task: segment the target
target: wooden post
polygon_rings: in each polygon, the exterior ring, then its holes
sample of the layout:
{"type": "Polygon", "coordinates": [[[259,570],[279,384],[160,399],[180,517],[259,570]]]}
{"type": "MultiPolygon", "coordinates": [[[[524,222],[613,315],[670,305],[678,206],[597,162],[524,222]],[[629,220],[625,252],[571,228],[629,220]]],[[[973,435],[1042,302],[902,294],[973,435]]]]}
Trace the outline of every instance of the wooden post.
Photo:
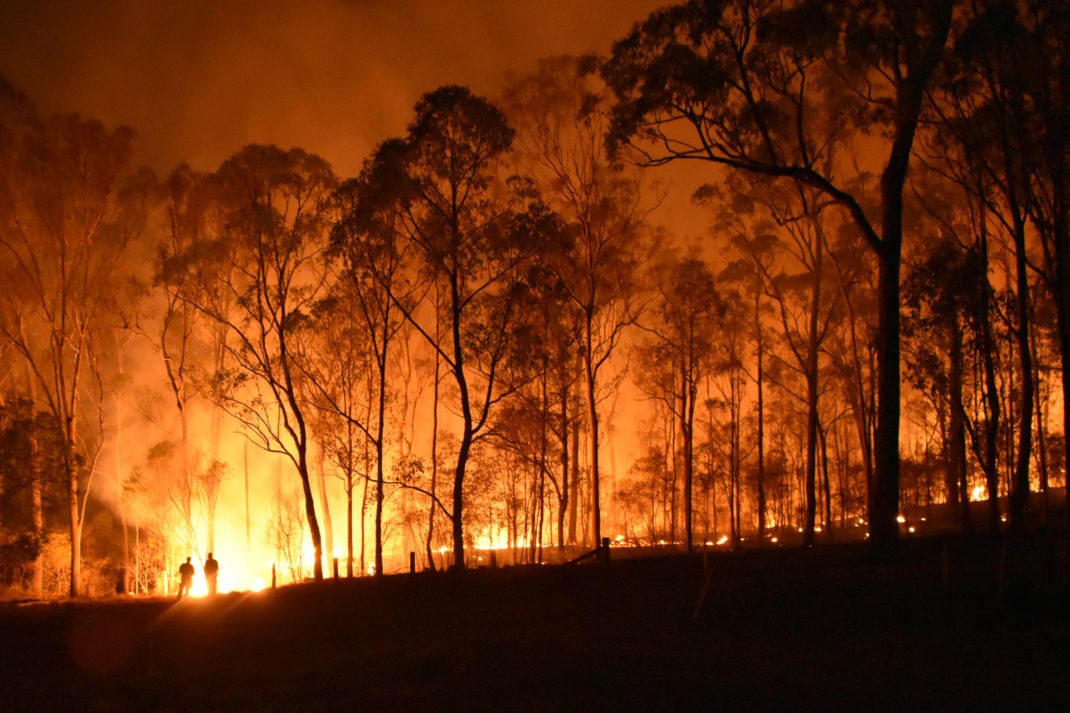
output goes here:
{"type": "Polygon", "coordinates": [[[415,553],[414,551],[410,551],[409,556],[410,570],[411,575],[416,572],[415,553]]]}
{"type": "Polygon", "coordinates": [[[276,575],[276,565],[273,561],[271,572],[271,588],[276,590],[276,582],[277,584],[276,575]]]}
{"type": "Polygon", "coordinates": [[[497,563],[496,550],[490,550],[490,566],[492,569],[496,569],[497,563]]]}
{"type": "Polygon", "coordinates": [[[333,576],[335,580],[339,579],[339,557],[333,557],[333,576]]]}
{"type": "Polygon", "coordinates": [[[610,538],[604,536],[601,540],[601,547],[600,558],[603,563],[608,564],[610,560],[610,538]]]}

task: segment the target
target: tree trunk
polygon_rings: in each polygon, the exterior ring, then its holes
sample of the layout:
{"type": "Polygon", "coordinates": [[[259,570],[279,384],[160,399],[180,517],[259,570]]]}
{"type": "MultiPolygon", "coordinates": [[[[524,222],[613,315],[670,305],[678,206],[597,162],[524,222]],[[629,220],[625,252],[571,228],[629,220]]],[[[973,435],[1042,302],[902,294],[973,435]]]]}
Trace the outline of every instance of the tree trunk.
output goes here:
{"type": "Polygon", "coordinates": [[[1014,228],[1017,301],[1017,328],[1015,332],[1019,357],[1020,401],[1018,449],[1010,494],[1010,506],[1009,529],[1016,537],[1022,536],[1026,529],[1027,508],[1030,491],[1029,475],[1031,455],[1034,394],[1034,386],[1030,332],[1030,287],[1028,279],[1024,220],[1020,218],[1017,209],[1012,206],[1015,216],[1014,228]]]}
{"type": "MultiPolygon", "coordinates": [[[[375,577],[383,577],[383,557],[382,524],[384,497],[384,474],[383,470],[384,450],[384,425],[386,373],[386,346],[384,341],[382,355],[377,355],[378,363],[378,401],[377,432],[375,441],[376,455],[376,499],[375,522],[375,577]]],[[[384,332],[388,326],[384,325],[384,332]]]]}
{"type": "Polygon", "coordinates": [[[893,139],[888,161],[880,179],[881,211],[881,241],[878,252],[878,388],[875,485],[870,494],[870,526],[872,547],[880,554],[889,555],[898,550],[900,395],[900,280],[903,216],[903,190],[920,113],[931,78],[943,54],[951,26],[953,2],[944,2],[933,8],[933,31],[927,43],[915,57],[907,75],[900,78],[895,104],[893,139]]]}
{"type": "Polygon", "coordinates": [[[766,535],[766,511],[764,459],[764,378],[763,368],[764,348],[760,312],[760,290],[755,290],[755,320],[757,363],[757,482],[758,537],[760,545],[764,544],[766,535]]]}
{"type": "Polygon", "coordinates": [[[431,499],[429,507],[426,549],[429,571],[436,571],[433,556],[433,541],[435,525],[436,494],[438,466],[437,457],[437,443],[440,367],[439,355],[436,349],[434,356],[435,362],[433,389],[432,420],[431,456],[431,480],[430,487],[431,499]]]}
{"type": "Polygon", "coordinates": [[[565,368],[561,368],[562,384],[560,390],[561,424],[560,436],[561,452],[561,482],[558,506],[558,550],[563,551],[565,544],[565,513],[569,506],[569,490],[570,482],[569,478],[570,456],[569,451],[568,402],[569,390],[564,382],[565,368]]]}
{"type": "MultiPolygon", "coordinates": [[[[986,280],[981,297],[984,318],[981,323],[982,349],[981,355],[984,371],[986,412],[982,463],[988,500],[987,521],[989,534],[998,535],[1000,528],[1000,517],[998,499],[998,444],[1001,409],[996,377],[997,348],[992,332],[990,303],[992,291],[986,280]]],[[[986,275],[988,266],[987,238],[982,234],[980,248],[986,275]]]]}
{"type": "Polygon", "coordinates": [[[883,556],[892,554],[898,547],[900,390],[900,322],[899,307],[902,212],[902,186],[907,164],[904,157],[899,180],[888,178],[892,171],[887,171],[882,182],[882,197],[884,201],[884,232],[882,246],[878,256],[878,392],[874,482],[869,494],[870,536],[873,547],[883,556]]]}
{"type": "Polygon", "coordinates": [[[600,541],[601,535],[599,458],[599,428],[596,397],[596,379],[594,363],[592,326],[593,316],[589,308],[585,316],[585,348],[584,355],[585,381],[588,411],[590,452],[589,463],[591,482],[591,506],[593,542],[597,545],[600,541]]]}
{"type": "Polygon", "coordinates": [[[816,353],[811,353],[807,367],[807,431],[805,477],[805,502],[806,508],[803,546],[812,547],[815,539],[814,531],[815,527],[817,505],[816,484],[816,460],[818,421],[817,406],[817,395],[816,353]]]}
{"type": "Polygon", "coordinates": [[[1047,401],[1046,394],[1043,393],[1040,369],[1040,357],[1036,343],[1036,332],[1031,330],[1031,341],[1033,354],[1034,410],[1036,418],[1035,431],[1037,443],[1037,456],[1039,468],[1039,485],[1042,496],[1041,526],[1046,527],[1049,517],[1049,469],[1046,437],[1047,411],[1046,407],[1047,401]]]}
{"type": "Polygon", "coordinates": [[[824,495],[824,524],[829,542],[833,539],[833,526],[832,501],[830,479],[828,461],[828,453],[827,436],[826,431],[819,422],[818,425],[818,432],[821,454],[822,475],[824,495]]]}
{"type": "Polygon", "coordinates": [[[453,568],[459,571],[465,569],[465,558],[463,532],[463,485],[466,466],[472,441],[472,431],[469,417],[466,423],[462,436],[454,478],[453,491],[452,535],[453,539],[454,555],[453,568]]]}
{"type": "Polygon", "coordinates": [[[684,496],[686,549],[689,554],[693,551],[693,436],[695,391],[694,378],[694,369],[690,368],[684,371],[685,399],[680,424],[683,440],[684,496]]]}
{"type": "Polygon", "coordinates": [[[31,481],[32,521],[34,539],[37,547],[34,563],[33,576],[33,594],[39,599],[43,597],[43,587],[44,565],[41,551],[44,543],[42,480],[37,433],[37,385],[27,363],[26,368],[27,385],[30,405],[29,422],[29,451],[30,461],[29,465],[31,481]]]}
{"type": "Polygon", "coordinates": [[[578,424],[573,427],[571,437],[572,449],[571,480],[570,484],[568,538],[569,544],[576,544],[578,537],[577,531],[578,519],[579,493],[580,478],[579,469],[579,441],[580,431],[578,424]]]}
{"type": "Polygon", "coordinates": [[[959,510],[960,526],[963,532],[969,532],[971,528],[968,497],[968,478],[966,455],[965,409],[963,401],[962,383],[963,363],[963,337],[961,325],[956,315],[952,315],[951,336],[949,348],[949,393],[950,409],[948,429],[948,475],[947,502],[949,506],[957,501],[960,505],[959,510]],[[963,492],[967,497],[962,498],[963,492]]]}
{"type": "Polygon", "coordinates": [[[72,599],[81,595],[81,522],[79,509],[78,477],[75,448],[76,421],[74,415],[67,415],[64,433],[64,461],[68,490],[68,510],[70,530],[70,578],[69,595],[72,599]]]}
{"type": "Polygon", "coordinates": [[[312,541],[314,553],[314,578],[317,582],[323,579],[323,553],[320,528],[318,523],[309,472],[306,445],[303,443],[298,446],[298,466],[303,490],[306,518],[312,541]]]}
{"type": "Polygon", "coordinates": [[[317,478],[319,485],[318,489],[319,493],[321,506],[323,511],[323,531],[325,543],[326,556],[329,558],[334,556],[333,535],[333,529],[326,487],[326,473],[324,465],[324,452],[319,448],[317,456],[319,473],[317,478]]]}

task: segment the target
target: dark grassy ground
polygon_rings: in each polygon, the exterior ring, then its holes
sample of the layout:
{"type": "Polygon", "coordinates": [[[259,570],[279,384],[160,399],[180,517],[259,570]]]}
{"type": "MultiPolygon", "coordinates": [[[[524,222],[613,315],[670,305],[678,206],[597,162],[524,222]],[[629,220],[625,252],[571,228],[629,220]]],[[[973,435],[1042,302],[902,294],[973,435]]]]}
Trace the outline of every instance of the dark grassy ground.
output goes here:
{"type": "Polygon", "coordinates": [[[0,710],[169,711],[483,710],[487,711],[754,710],[902,711],[1069,710],[1070,686],[1070,618],[1065,588],[1046,579],[1060,556],[1036,547],[1025,559],[1021,585],[999,592],[998,547],[958,540],[911,540],[894,563],[874,563],[861,545],[725,553],[706,557],[623,558],[620,552],[609,566],[515,568],[310,584],[248,595],[223,595],[212,601],[115,600],[0,608],[0,710]],[[694,617],[707,572],[711,572],[707,596],[694,617]]]}

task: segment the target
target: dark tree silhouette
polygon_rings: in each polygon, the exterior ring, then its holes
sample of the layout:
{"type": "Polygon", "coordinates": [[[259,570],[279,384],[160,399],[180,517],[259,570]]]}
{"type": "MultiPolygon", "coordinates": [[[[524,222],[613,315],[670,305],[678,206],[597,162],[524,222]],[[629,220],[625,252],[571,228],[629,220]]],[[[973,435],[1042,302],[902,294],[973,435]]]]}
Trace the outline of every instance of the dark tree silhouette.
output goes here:
{"type": "Polygon", "coordinates": [[[880,550],[889,550],[897,541],[900,391],[899,364],[899,277],[903,230],[903,189],[925,93],[942,58],[951,27],[953,1],[864,3],[855,1],[771,3],[748,0],[696,0],[654,13],[615,45],[601,72],[616,94],[612,141],[636,147],[650,166],[681,160],[699,160],[775,178],[795,179],[816,188],[844,208],[879,259],[879,390],[875,480],[870,489],[871,542],[880,550]],[[849,139],[852,128],[884,136],[879,209],[868,211],[850,175],[823,169],[823,155],[849,139]]]}
{"type": "Polygon", "coordinates": [[[233,366],[220,369],[212,376],[211,397],[245,425],[245,434],[263,449],[284,456],[294,464],[302,484],[305,512],[315,554],[314,577],[322,580],[322,544],[310,476],[309,453],[312,440],[307,412],[309,404],[302,398],[297,340],[323,290],[326,275],[323,264],[335,177],[326,161],[299,149],[285,151],[273,146],[249,145],[226,161],[216,173],[214,198],[220,218],[209,238],[194,245],[196,255],[180,261],[187,273],[183,281],[199,283],[200,288],[177,293],[229,335],[222,343],[233,366]]]}
{"type": "Polygon", "coordinates": [[[455,383],[461,429],[452,490],[452,509],[447,511],[452,523],[455,568],[464,569],[464,487],[467,463],[474,442],[486,428],[494,405],[510,392],[511,329],[519,318],[515,301],[523,290],[521,268],[555,223],[522,183],[504,184],[500,179],[501,160],[515,137],[501,110],[462,87],[446,86],[425,95],[416,106],[416,116],[405,137],[380,144],[372,160],[379,189],[370,198],[369,214],[389,217],[410,243],[416,268],[437,285],[441,298],[436,304],[444,331],[427,324],[427,314],[393,301],[446,365],[455,383]]]}
{"type": "Polygon", "coordinates": [[[81,595],[81,542],[91,481],[79,477],[91,448],[82,440],[91,380],[98,376],[93,350],[111,304],[110,300],[121,261],[136,230],[127,220],[138,212],[141,189],[129,180],[133,132],[126,128],[111,130],[73,115],[38,121],[27,108],[12,110],[7,82],[0,85],[4,110],[0,113],[3,159],[0,163],[0,253],[5,291],[4,319],[0,323],[3,336],[23,358],[40,397],[61,433],[66,477],[70,543],[70,597],[81,595]]]}

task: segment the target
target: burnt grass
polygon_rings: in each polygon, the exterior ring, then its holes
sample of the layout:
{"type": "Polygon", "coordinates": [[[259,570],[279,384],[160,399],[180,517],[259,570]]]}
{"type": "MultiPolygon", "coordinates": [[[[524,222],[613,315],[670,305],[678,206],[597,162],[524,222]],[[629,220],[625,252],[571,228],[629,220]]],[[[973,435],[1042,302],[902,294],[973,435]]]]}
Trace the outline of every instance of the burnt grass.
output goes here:
{"type": "Polygon", "coordinates": [[[906,541],[895,558],[875,559],[862,543],[689,556],[614,550],[610,564],[504,568],[302,584],[254,594],[225,594],[210,600],[114,599],[0,607],[0,711],[488,711],[755,710],[893,711],[1065,710],[1070,694],[1070,620],[1060,547],[1029,546],[1010,568],[998,542],[933,538],[906,541]]]}

